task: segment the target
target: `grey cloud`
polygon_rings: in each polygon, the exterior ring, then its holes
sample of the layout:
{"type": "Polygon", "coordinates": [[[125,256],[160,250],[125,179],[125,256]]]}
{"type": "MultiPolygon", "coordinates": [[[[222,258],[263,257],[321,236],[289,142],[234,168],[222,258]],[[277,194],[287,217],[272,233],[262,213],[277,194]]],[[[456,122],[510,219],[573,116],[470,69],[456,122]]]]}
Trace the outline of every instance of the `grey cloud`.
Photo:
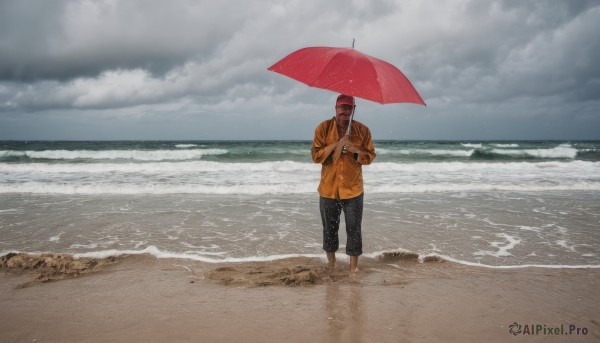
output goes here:
{"type": "Polygon", "coordinates": [[[597,4],[577,7],[576,11],[562,2],[544,2],[545,8],[536,11],[529,2],[518,2],[517,6],[508,7],[504,1],[500,7],[484,2],[479,2],[475,8],[467,7],[463,13],[456,13],[457,19],[464,18],[468,23],[460,23],[446,31],[441,30],[434,38],[426,36],[423,42],[404,52],[408,57],[406,67],[419,80],[427,80],[427,84],[434,85],[428,95],[433,98],[454,96],[459,101],[501,101],[517,96],[544,96],[575,91],[589,94],[584,89],[586,84],[600,77],[597,65],[594,61],[600,59],[599,42],[594,37],[599,29],[600,8],[597,4]]]}
{"type": "MultiPolygon", "coordinates": [[[[319,3],[319,15],[315,16],[315,7],[306,5],[305,1],[262,3],[227,0],[219,1],[171,1],[167,4],[161,0],[131,1],[62,1],[54,2],[26,0],[1,3],[0,19],[3,28],[0,32],[0,80],[29,82],[52,79],[65,81],[78,77],[92,77],[111,69],[144,69],[157,76],[161,76],[172,69],[188,62],[203,63],[219,57],[225,52],[247,57],[268,46],[270,55],[279,46],[289,46],[289,42],[308,43],[316,36],[331,36],[331,27],[343,28],[357,13],[372,18],[389,9],[391,4],[385,1],[368,2],[356,1],[356,7],[345,1],[331,1],[319,3]],[[231,50],[232,44],[245,50],[231,50]]],[[[346,44],[352,43],[348,37],[346,44]]]]}
{"type": "MultiPolygon", "coordinates": [[[[318,1],[304,0],[257,2],[229,1],[52,1],[0,1],[0,124],[32,123],[36,114],[62,122],[81,115],[91,122],[105,120],[110,112],[110,121],[134,129],[136,121],[145,127],[156,125],[153,132],[176,132],[184,126],[170,122],[171,116],[197,123],[196,118],[206,119],[203,134],[217,136],[231,131],[218,131],[228,117],[247,127],[264,123],[254,129],[280,137],[301,138],[312,133],[312,123],[330,114],[334,93],[313,89],[278,74],[268,72],[266,68],[295,49],[315,45],[350,46],[353,38],[357,39],[356,49],[397,65],[408,76],[428,104],[427,108],[402,105],[377,106],[361,101],[360,107],[373,129],[387,138],[401,137],[456,138],[462,133],[480,134],[476,127],[492,121],[506,133],[515,123],[526,128],[518,132],[525,136],[530,125],[545,116],[554,122],[539,132],[555,132],[568,118],[575,118],[569,134],[597,123],[600,82],[600,42],[596,37],[600,29],[600,4],[596,1],[435,1],[318,1]],[[436,120],[436,127],[426,125],[436,120]],[[504,113],[521,113],[506,117],[504,113]]],[[[266,138],[261,133],[244,138],[266,138]]]]}
{"type": "Polygon", "coordinates": [[[35,1],[3,2],[0,19],[4,27],[0,34],[0,79],[26,82],[48,79],[67,80],[77,77],[92,77],[105,70],[142,68],[160,76],[177,65],[190,60],[202,61],[210,58],[220,44],[233,36],[245,19],[247,13],[241,9],[231,11],[233,3],[209,1],[196,2],[184,1],[172,1],[167,4],[162,1],[65,1],[58,2],[35,1]]]}
{"type": "MultiPolygon", "coordinates": [[[[218,98],[243,88],[264,89],[281,80],[272,81],[265,68],[296,47],[316,36],[324,37],[331,25],[342,27],[353,9],[343,2],[328,2],[322,6],[326,12],[340,14],[314,17],[314,9],[299,1],[260,6],[237,2],[216,3],[212,2],[177,2],[168,6],[161,2],[78,2],[62,2],[62,8],[48,12],[47,16],[58,23],[51,29],[33,25],[33,37],[53,44],[40,44],[34,41],[26,44],[17,44],[20,35],[3,34],[15,44],[0,55],[0,75],[4,76],[6,82],[15,82],[13,98],[4,102],[4,109],[19,107],[32,110],[40,110],[44,108],[115,108],[153,103],[192,95],[200,102],[219,102],[218,98]],[[119,86],[116,81],[114,91],[106,91],[105,97],[91,101],[83,94],[103,86],[106,73],[126,73],[133,70],[147,71],[152,78],[146,88],[162,88],[162,94],[154,94],[150,91],[132,91],[119,86]],[[24,55],[25,50],[36,48],[35,53],[24,55]]],[[[31,10],[24,16],[39,16],[38,10],[31,10]]],[[[5,8],[14,15],[20,8],[5,8]]],[[[22,27],[16,25],[15,31],[27,31],[22,27]]]]}

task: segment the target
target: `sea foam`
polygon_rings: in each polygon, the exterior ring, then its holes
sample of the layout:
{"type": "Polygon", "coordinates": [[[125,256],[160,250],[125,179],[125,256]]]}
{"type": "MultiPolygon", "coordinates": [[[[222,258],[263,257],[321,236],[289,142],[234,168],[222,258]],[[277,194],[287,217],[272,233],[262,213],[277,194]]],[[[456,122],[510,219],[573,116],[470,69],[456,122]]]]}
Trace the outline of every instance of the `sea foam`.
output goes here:
{"type": "MultiPolygon", "coordinates": [[[[161,250],[155,246],[150,246],[140,250],[106,250],[72,254],[76,258],[93,258],[104,259],[112,256],[131,255],[140,255],[147,254],[159,258],[183,259],[211,263],[222,263],[265,262],[298,257],[319,258],[324,260],[324,254],[281,254],[265,256],[252,256],[237,258],[232,257],[218,258],[207,257],[201,254],[189,253],[180,253],[165,251],[161,250]]],[[[461,260],[441,254],[423,254],[413,253],[404,249],[394,249],[396,250],[381,251],[364,254],[365,258],[378,259],[386,253],[400,252],[408,252],[417,256],[416,260],[421,263],[428,261],[450,262],[469,266],[496,269],[544,268],[551,269],[595,269],[600,268],[600,265],[595,264],[577,265],[549,264],[498,265],[491,265],[461,260]]],[[[344,256],[340,254],[339,259],[344,260],[344,256]]]]}
{"type": "MultiPolygon", "coordinates": [[[[184,162],[107,163],[74,163],[68,164],[38,163],[16,164],[8,163],[0,164],[0,193],[89,194],[297,194],[315,192],[319,183],[320,164],[286,161],[247,163],[230,163],[207,161],[188,161],[184,162]]],[[[408,193],[486,191],[541,191],[574,190],[600,190],[600,162],[571,161],[567,162],[551,162],[469,163],[465,162],[421,163],[399,163],[385,162],[364,166],[365,191],[371,193],[408,193]]]]}
{"type": "Polygon", "coordinates": [[[562,144],[556,147],[545,149],[492,149],[493,153],[502,155],[519,156],[529,156],[544,159],[574,159],[577,155],[578,150],[574,148],[568,144],[562,144]]]}
{"type": "Polygon", "coordinates": [[[184,150],[102,150],[98,151],[92,150],[55,150],[33,151],[22,151],[6,150],[0,151],[0,157],[26,157],[34,159],[67,160],[81,159],[90,160],[127,160],[150,161],[177,160],[184,160],[197,159],[207,155],[223,155],[228,153],[229,151],[225,149],[186,149],[184,150]]]}

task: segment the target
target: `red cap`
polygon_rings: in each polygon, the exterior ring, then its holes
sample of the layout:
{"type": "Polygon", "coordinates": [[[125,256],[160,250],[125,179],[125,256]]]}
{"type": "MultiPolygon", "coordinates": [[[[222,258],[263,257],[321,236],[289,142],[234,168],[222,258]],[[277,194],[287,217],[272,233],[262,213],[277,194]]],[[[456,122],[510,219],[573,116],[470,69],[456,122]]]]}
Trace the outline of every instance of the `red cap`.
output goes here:
{"type": "Polygon", "coordinates": [[[349,105],[354,106],[355,104],[354,97],[347,95],[342,94],[337,97],[336,105],[349,105]]]}

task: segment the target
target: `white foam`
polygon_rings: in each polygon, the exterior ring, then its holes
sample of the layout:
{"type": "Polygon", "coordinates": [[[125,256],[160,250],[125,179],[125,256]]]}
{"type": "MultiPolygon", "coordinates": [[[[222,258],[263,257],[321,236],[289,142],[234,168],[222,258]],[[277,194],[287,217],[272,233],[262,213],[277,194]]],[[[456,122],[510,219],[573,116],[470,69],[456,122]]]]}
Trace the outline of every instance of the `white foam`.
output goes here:
{"type": "Polygon", "coordinates": [[[559,269],[596,269],[600,268],[600,265],[563,265],[559,264],[555,265],[549,264],[534,264],[512,265],[492,265],[466,261],[458,259],[453,258],[445,255],[437,255],[441,258],[446,261],[474,267],[480,267],[494,269],[511,269],[534,268],[559,269]]]}
{"type": "Polygon", "coordinates": [[[473,143],[461,143],[462,146],[470,148],[482,148],[482,144],[480,143],[475,144],[473,143]]]}
{"type": "Polygon", "coordinates": [[[265,262],[297,257],[317,257],[321,258],[323,254],[287,254],[263,256],[239,257],[241,258],[229,257],[220,259],[216,258],[208,257],[202,254],[194,253],[179,253],[164,251],[162,251],[155,246],[149,246],[141,250],[107,250],[83,253],[77,253],[72,255],[76,258],[97,258],[101,259],[113,256],[130,255],[137,255],[148,254],[158,258],[165,258],[184,259],[212,263],[218,263],[231,262],[235,263],[244,262],[265,262]]]}
{"type": "Polygon", "coordinates": [[[492,247],[498,249],[497,251],[493,251],[479,250],[473,253],[473,255],[478,256],[484,256],[501,257],[514,256],[509,251],[513,249],[517,245],[521,243],[521,241],[518,237],[511,236],[505,233],[500,233],[495,235],[500,238],[504,238],[507,242],[500,242],[496,241],[492,242],[489,242],[492,247]]]}
{"type": "Polygon", "coordinates": [[[494,146],[502,148],[516,148],[520,146],[517,144],[501,144],[497,143],[499,144],[491,144],[494,146]]]}
{"type": "Polygon", "coordinates": [[[177,172],[222,172],[226,171],[233,172],[245,172],[252,171],[256,172],[271,171],[287,172],[302,171],[320,171],[320,166],[316,164],[287,161],[264,162],[254,163],[228,163],[209,161],[191,161],[187,162],[161,162],[139,163],[88,163],[66,164],[42,163],[8,164],[0,164],[0,172],[15,173],[79,173],[102,174],[113,172],[147,174],[177,172]]]}
{"type": "Polygon", "coordinates": [[[547,149],[512,149],[508,150],[504,149],[492,149],[492,153],[514,156],[530,156],[540,158],[546,158],[559,159],[563,158],[568,159],[574,159],[577,154],[577,149],[573,148],[568,144],[562,144],[556,147],[547,149]]]}
{"type": "Polygon", "coordinates": [[[542,228],[526,226],[520,226],[519,229],[525,231],[532,231],[538,233],[540,233],[542,230],[542,228]]]}
{"type": "Polygon", "coordinates": [[[557,240],[555,243],[560,246],[566,249],[571,252],[576,252],[575,245],[568,245],[566,241],[567,240],[557,240]]]}
{"type": "Polygon", "coordinates": [[[49,240],[51,242],[56,242],[60,241],[60,237],[63,233],[62,232],[58,234],[58,235],[50,237],[49,240]]]}
{"type": "Polygon", "coordinates": [[[285,184],[277,184],[273,185],[263,184],[247,184],[231,185],[227,186],[223,185],[192,185],[181,184],[177,185],[163,184],[142,184],[104,185],[100,184],[96,185],[49,184],[34,182],[27,182],[16,185],[12,184],[6,185],[0,185],[0,193],[26,193],[49,194],[162,194],[214,194],[218,195],[239,194],[253,195],[270,194],[299,194],[312,193],[316,192],[317,185],[297,184],[293,185],[285,184]]]}
{"type": "MultiPolygon", "coordinates": [[[[287,184],[252,184],[220,185],[185,184],[117,184],[105,185],[101,184],[93,185],[71,184],[47,184],[39,182],[27,182],[19,184],[0,184],[0,194],[5,193],[61,194],[194,194],[213,194],[217,195],[240,194],[251,195],[274,194],[304,194],[315,193],[318,185],[317,180],[313,183],[287,184]]],[[[371,194],[405,193],[481,192],[500,191],[535,192],[558,191],[600,191],[600,184],[591,184],[583,182],[579,183],[560,185],[520,185],[458,184],[446,183],[413,185],[375,186],[367,184],[364,186],[365,192],[371,194]]]]}
{"type": "Polygon", "coordinates": [[[198,159],[206,155],[221,155],[226,154],[230,151],[223,149],[188,149],[184,150],[103,150],[99,151],[89,150],[55,150],[33,151],[18,151],[8,150],[0,151],[0,157],[27,157],[37,159],[70,160],[79,159],[114,160],[119,159],[145,161],[182,160],[198,159]]]}
{"type": "Polygon", "coordinates": [[[376,153],[382,155],[421,155],[438,156],[461,157],[469,157],[473,154],[474,150],[458,150],[436,149],[393,149],[377,148],[376,153]]]}
{"type": "Polygon", "coordinates": [[[0,210],[0,213],[9,212],[20,212],[20,210],[18,209],[6,209],[4,210],[0,210]]]}
{"type": "MultiPolygon", "coordinates": [[[[228,163],[209,161],[188,161],[184,162],[106,163],[0,163],[0,193],[113,194],[295,194],[314,192],[318,186],[321,168],[319,164],[288,161],[249,163],[228,163]]],[[[429,163],[399,163],[385,162],[364,166],[365,191],[372,193],[476,192],[495,191],[553,191],[600,190],[600,162],[582,161],[556,162],[519,162],[497,163],[457,162],[429,163]]]]}
{"type": "MultiPolygon", "coordinates": [[[[109,172],[140,173],[173,172],[199,172],[222,171],[242,172],[247,171],[320,172],[320,165],[312,163],[306,163],[290,161],[283,161],[248,163],[228,163],[209,161],[189,161],[187,162],[160,162],[138,163],[87,163],[67,164],[45,163],[25,163],[21,164],[5,163],[0,164],[0,172],[13,173],[25,173],[29,172],[46,173],[96,173],[101,174],[109,172]]],[[[362,167],[367,172],[387,172],[444,173],[448,172],[469,174],[473,172],[492,173],[512,172],[527,173],[543,171],[548,172],[555,171],[559,177],[563,172],[600,175],[600,162],[580,161],[572,161],[568,162],[540,162],[536,163],[524,162],[490,163],[449,162],[430,163],[428,162],[410,163],[379,162],[362,167]]]]}
{"type": "MultiPolygon", "coordinates": [[[[71,254],[76,258],[96,258],[101,259],[115,256],[116,257],[124,255],[140,255],[147,254],[159,258],[168,258],[192,260],[209,263],[223,263],[229,262],[233,263],[244,262],[265,262],[297,257],[318,258],[325,262],[324,254],[284,254],[264,256],[255,256],[235,258],[229,257],[218,259],[207,257],[197,253],[179,253],[162,251],[155,246],[149,246],[141,250],[117,250],[115,249],[71,254]]],[[[418,258],[419,262],[423,263],[426,257],[437,257],[445,261],[468,266],[495,269],[511,269],[534,268],[559,269],[599,269],[600,265],[588,264],[583,265],[541,264],[505,265],[490,265],[477,262],[465,261],[441,254],[426,254],[418,258]]],[[[389,251],[379,251],[362,255],[367,258],[376,259],[384,253],[389,251]]],[[[10,250],[0,251],[0,257],[10,253],[19,253],[22,251],[10,250]]],[[[26,252],[34,256],[38,256],[48,252],[26,252]]],[[[411,253],[411,250],[397,249],[393,252],[406,252],[411,253]]],[[[338,260],[347,260],[347,256],[340,254],[338,260]]]]}
{"type": "Polygon", "coordinates": [[[98,244],[96,243],[92,243],[90,244],[73,244],[68,248],[81,248],[90,249],[94,249],[98,247],[98,244]]]}
{"type": "Polygon", "coordinates": [[[378,162],[362,167],[366,170],[386,171],[409,172],[462,172],[467,173],[470,171],[486,172],[485,173],[509,171],[526,172],[535,172],[541,170],[552,170],[570,172],[578,172],[582,170],[598,174],[600,171],[600,162],[582,161],[556,162],[547,161],[545,162],[509,162],[503,163],[499,162],[493,163],[461,162],[430,162],[408,163],[378,162]]]}
{"type": "Polygon", "coordinates": [[[178,148],[189,148],[197,146],[196,144],[176,144],[175,147],[178,148]]]}
{"type": "Polygon", "coordinates": [[[496,191],[517,192],[536,192],[559,191],[600,191],[600,183],[591,184],[587,182],[578,182],[569,184],[557,185],[531,184],[527,185],[511,184],[500,185],[492,184],[458,184],[448,183],[426,184],[420,184],[414,185],[408,184],[388,186],[383,185],[377,186],[373,186],[365,185],[365,193],[436,193],[451,192],[455,193],[470,192],[492,192],[496,191]]]}
{"type": "MultiPolygon", "coordinates": [[[[600,265],[593,265],[589,264],[585,265],[566,265],[558,264],[554,265],[550,264],[534,264],[512,265],[492,265],[476,262],[466,261],[442,254],[418,254],[418,261],[423,264],[426,258],[438,258],[444,261],[470,266],[494,269],[510,269],[533,268],[562,269],[595,269],[600,268],[600,265]]],[[[401,248],[392,250],[380,251],[364,254],[363,256],[373,259],[378,259],[385,253],[394,252],[398,252],[412,254],[416,254],[414,251],[401,248]]]]}

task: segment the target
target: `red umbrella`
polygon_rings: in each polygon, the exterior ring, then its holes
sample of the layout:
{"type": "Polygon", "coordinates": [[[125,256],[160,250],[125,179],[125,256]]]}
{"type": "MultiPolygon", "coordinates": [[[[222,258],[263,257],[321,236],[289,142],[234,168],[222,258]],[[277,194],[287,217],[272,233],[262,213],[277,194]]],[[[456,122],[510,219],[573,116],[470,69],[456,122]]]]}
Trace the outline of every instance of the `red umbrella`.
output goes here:
{"type": "Polygon", "coordinates": [[[279,73],[311,86],[353,96],[383,104],[407,102],[425,105],[421,97],[410,82],[399,69],[388,63],[360,52],[352,48],[314,47],[309,47],[295,51],[267,69],[279,73]]]}

